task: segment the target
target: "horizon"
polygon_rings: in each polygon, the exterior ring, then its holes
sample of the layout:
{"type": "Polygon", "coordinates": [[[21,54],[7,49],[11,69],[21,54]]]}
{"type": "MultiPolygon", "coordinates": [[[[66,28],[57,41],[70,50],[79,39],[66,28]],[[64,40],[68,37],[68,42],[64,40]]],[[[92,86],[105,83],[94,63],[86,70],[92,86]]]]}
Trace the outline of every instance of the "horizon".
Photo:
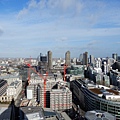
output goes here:
{"type": "Polygon", "coordinates": [[[1,0],[0,3],[1,10],[0,11],[0,49],[1,47],[0,57],[5,57],[10,58],[12,57],[19,58],[23,57],[28,58],[30,56],[36,59],[40,52],[41,53],[45,54],[50,50],[56,58],[62,58],[65,56],[65,52],[69,50],[71,53],[71,57],[79,57],[80,54],[86,51],[90,54],[99,57],[111,57],[112,53],[116,53],[120,55],[120,8],[120,0],[91,0],[93,1],[85,0],[87,1],[79,0],[47,0],[22,0],[19,2],[16,0],[1,0]]]}

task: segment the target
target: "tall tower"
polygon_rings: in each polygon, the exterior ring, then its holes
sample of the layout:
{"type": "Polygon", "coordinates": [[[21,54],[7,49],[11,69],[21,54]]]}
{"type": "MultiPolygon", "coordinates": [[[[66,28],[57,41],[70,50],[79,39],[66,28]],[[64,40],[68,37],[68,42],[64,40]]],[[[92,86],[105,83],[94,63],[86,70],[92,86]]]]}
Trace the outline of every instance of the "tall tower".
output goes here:
{"type": "Polygon", "coordinates": [[[51,69],[52,67],[52,52],[50,51],[48,51],[48,68],[51,69]]]}
{"type": "Polygon", "coordinates": [[[92,55],[90,55],[90,64],[94,64],[94,56],[92,55]]]}
{"type": "Polygon", "coordinates": [[[88,52],[84,52],[86,53],[83,53],[83,65],[88,65],[88,52]]]}
{"type": "Polygon", "coordinates": [[[70,59],[70,51],[67,51],[65,54],[65,64],[69,66],[70,66],[70,62],[71,64],[70,59]]]}

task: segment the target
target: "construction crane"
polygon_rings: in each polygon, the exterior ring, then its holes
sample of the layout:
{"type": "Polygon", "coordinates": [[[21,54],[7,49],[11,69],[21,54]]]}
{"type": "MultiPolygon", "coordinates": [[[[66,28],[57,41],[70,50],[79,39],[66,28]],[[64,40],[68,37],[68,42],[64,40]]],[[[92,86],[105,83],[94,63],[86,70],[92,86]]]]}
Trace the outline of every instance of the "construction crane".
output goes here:
{"type": "MultiPolygon", "coordinates": [[[[30,68],[28,68],[28,86],[30,83],[31,76],[30,73],[30,68]]],[[[31,55],[30,58],[30,62],[29,62],[31,65],[31,55]]]]}
{"type": "Polygon", "coordinates": [[[33,68],[30,64],[26,64],[29,68],[35,72],[38,76],[44,80],[44,108],[46,108],[46,82],[48,74],[48,73],[47,71],[45,76],[46,77],[44,77],[33,68]]]}
{"type": "Polygon", "coordinates": [[[66,70],[68,65],[64,64],[64,81],[66,81],[66,70]]]}

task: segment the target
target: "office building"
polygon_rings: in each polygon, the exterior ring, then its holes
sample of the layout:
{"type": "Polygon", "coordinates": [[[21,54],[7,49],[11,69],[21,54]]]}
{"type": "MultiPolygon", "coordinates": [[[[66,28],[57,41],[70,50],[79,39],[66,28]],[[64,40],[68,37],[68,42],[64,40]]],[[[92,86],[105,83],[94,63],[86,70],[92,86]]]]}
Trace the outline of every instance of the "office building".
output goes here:
{"type": "Polygon", "coordinates": [[[87,67],[88,63],[88,52],[84,52],[86,53],[83,53],[83,65],[86,65],[87,67]]]}
{"type": "Polygon", "coordinates": [[[92,55],[90,55],[90,63],[93,67],[95,61],[94,58],[94,56],[92,55]]]}
{"type": "Polygon", "coordinates": [[[52,52],[50,51],[48,51],[48,69],[51,69],[52,67],[52,52]]]}
{"type": "Polygon", "coordinates": [[[61,89],[52,89],[50,93],[50,108],[54,110],[60,111],[61,110],[67,110],[72,108],[72,92],[67,88],[65,87],[61,89]]]}
{"type": "Polygon", "coordinates": [[[75,80],[71,82],[71,86],[73,93],[77,98],[79,102],[79,103],[83,103],[79,105],[81,106],[80,107],[86,111],[96,110],[100,110],[105,111],[111,114],[116,117],[117,120],[120,120],[120,96],[118,91],[110,89],[109,87],[106,87],[102,85],[95,85],[90,83],[88,84],[85,83],[84,80],[75,80]]]}
{"type": "Polygon", "coordinates": [[[67,51],[65,54],[65,64],[69,66],[71,65],[70,52],[71,51],[67,51]]]}
{"type": "Polygon", "coordinates": [[[47,55],[42,55],[42,53],[40,53],[40,58],[39,59],[38,66],[39,70],[38,71],[43,74],[45,74],[47,70],[48,66],[47,55]]]}

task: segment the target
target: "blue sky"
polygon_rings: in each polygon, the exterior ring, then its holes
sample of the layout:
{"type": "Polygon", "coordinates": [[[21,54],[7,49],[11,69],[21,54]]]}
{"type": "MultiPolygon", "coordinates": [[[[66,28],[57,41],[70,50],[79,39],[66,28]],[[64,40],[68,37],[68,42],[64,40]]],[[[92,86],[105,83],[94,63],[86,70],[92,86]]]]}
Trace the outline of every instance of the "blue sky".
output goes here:
{"type": "Polygon", "coordinates": [[[0,46],[1,50],[0,51],[0,57],[29,57],[29,56],[37,58],[40,52],[46,54],[49,49],[53,52],[53,57],[64,57],[66,51],[71,51],[71,57],[79,57],[79,54],[84,53],[82,52],[88,51],[89,55],[91,54],[97,57],[105,57],[109,56],[110,57],[112,53],[118,53],[120,56],[120,0],[0,0],[0,46]]]}

